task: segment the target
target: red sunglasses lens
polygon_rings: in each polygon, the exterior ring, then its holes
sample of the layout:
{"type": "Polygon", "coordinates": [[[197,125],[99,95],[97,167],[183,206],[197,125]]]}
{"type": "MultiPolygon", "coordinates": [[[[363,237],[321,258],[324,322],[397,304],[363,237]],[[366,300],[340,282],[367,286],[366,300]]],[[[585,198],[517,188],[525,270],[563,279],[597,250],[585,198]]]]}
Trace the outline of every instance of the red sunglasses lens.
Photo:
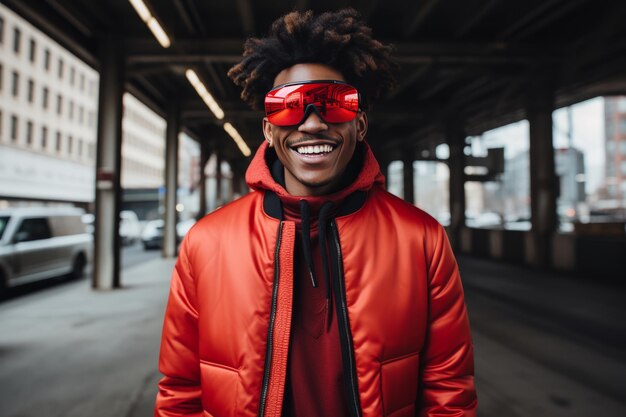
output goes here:
{"type": "Polygon", "coordinates": [[[359,109],[359,96],[357,90],[349,84],[321,82],[319,83],[308,83],[288,85],[272,90],[265,96],[265,109],[269,122],[278,126],[289,126],[299,124],[303,119],[307,106],[313,104],[324,121],[330,123],[340,123],[353,120],[359,109]]]}

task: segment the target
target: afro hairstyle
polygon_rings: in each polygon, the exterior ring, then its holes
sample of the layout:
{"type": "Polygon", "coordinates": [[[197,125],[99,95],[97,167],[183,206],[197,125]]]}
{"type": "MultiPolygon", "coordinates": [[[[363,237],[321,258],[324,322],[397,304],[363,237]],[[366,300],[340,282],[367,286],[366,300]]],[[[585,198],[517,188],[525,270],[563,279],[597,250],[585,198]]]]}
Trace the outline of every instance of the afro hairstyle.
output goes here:
{"type": "Polygon", "coordinates": [[[274,21],[266,38],[249,38],[244,45],[243,60],[229,70],[228,75],[236,85],[243,88],[241,98],[253,108],[262,110],[265,95],[273,86],[275,77],[284,69],[300,63],[319,63],[327,65],[338,71],[345,77],[346,81],[358,89],[367,107],[395,86],[394,76],[399,66],[391,57],[392,47],[373,39],[371,29],[361,20],[358,12],[351,7],[333,12],[326,12],[317,16],[311,11],[302,12],[296,11],[287,14],[274,21]]]}

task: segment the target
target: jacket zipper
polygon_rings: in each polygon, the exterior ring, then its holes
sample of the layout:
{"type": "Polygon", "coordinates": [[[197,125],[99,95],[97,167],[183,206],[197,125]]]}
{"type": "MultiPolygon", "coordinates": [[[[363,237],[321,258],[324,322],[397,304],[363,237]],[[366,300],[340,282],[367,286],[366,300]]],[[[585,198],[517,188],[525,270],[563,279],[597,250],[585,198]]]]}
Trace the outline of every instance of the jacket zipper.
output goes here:
{"type": "Polygon", "coordinates": [[[279,277],[279,254],[281,243],[283,223],[284,222],[280,221],[278,229],[277,241],[275,251],[275,261],[273,288],[272,300],[269,325],[267,339],[263,381],[261,393],[258,417],[263,417],[267,399],[267,393],[269,385],[269,380],[271,367],[273,344],[273,335],[277,304],[279,277]]]}
{"type": "Polygon", "coordinates": [[[344,370],[344,374],[349,378],[348,397],[351,399],[350,404],[351,413],[353,417],[361,417],[361,412],[360,401],[358,393],[356,370],[351,332],[349,326],[345,286],[345,281],[343,273],[343,261],[338,232],[335,220],[333,219],[330,224],[332,232],[334,248],[334,252],[332,252],[336,257],[337,275],[337,279],[333,280],[335,293],[339,300],[336,304],[338,323],[338,327],[340,336],[344,370]]]}

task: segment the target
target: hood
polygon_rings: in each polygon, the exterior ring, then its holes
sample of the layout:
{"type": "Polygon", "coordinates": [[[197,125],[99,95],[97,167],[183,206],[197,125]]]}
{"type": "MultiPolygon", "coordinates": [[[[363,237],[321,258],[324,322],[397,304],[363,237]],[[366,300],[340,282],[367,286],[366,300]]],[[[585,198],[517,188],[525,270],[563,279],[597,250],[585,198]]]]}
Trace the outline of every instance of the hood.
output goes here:
{"type": "MultiPolygon", "coordinates": [[[[358,171],[355,179],[336,192],[325,196],[307,197],[290,195],[283,186],[275,178],[276,174],[277,155],[265,140],[257,151],[246,173],[246,183],[254,190],[261,191],[265,190],[274,192],[285,205],[297,204],[302,200],[306,200],[315,207],[319,201],[338,201],[357,191],[367,191],[376,186],[383,187],[385,179],[375,158],[367,142],[358,142],[353,159],[359,157],[362,161],[361,166],[354,169],[358,171]]],[[[279,170],[283,167],[280,165],[279,170]]]]}

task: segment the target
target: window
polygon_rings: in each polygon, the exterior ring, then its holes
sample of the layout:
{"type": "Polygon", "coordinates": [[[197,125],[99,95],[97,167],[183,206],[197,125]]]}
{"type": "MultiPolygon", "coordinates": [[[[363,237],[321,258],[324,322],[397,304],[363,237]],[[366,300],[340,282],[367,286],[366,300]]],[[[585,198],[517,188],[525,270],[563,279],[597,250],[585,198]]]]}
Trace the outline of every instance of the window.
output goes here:
{"type": "Polygon", "coordinates": [[[33,122],[29,120],[26,125],[26,144],[30,146],[32,145],[33,141],[33,122]]]}
{"type": "Polygon", "coordinates": [[[50,68],[50,50],[46,48],[44,51],[44,68],[47,72],[50,68]]]}
{"type": "Polygon", "coordinates": [[[55,137],[55,149],[57,153],[60,153],[62,148],[62,137],[60,132],[58,131],[57,130],[55,137]]]}
{"type": "Polygon", "coordinates": [[[83,106],[79,106],[79,123],[82,124],[83,124],[84,120],[84,108],[83,106]]]}
{"type": "Polygon", "coordinates": [[[10,128],[11,132],[11,141],[16,142],[18,138],[18,119],[16,115],[12,115],[11,118],[11,124],[10,128]]]}
{"type": "Polygon", "coordinates": [[[81,72],[80,77],[79,87],[81,91],[84,91],[85,85],[85,76],[83,72],[82,74],[81,72]]]}
{"type": "Polygon", "coordinates": [[[60,57],[58,60],[58,75],[59,79],[62,79],[63,77],[64,67],[64,63],[62,59],[60,57]]]}
{"type": "Polygon", "coordinates": [[[3,17],[1,15],[0,17],[0,43],[3,43],[4,39],[4,24],[5,22],[3,17]]]}
{"type": "Polygon", "coordinates": [[[70,85],[72,85],[73,87],[75,80],[75,69],[74,67],[70,67],[70,85]]]}
{"type": "Polygon", "coordinates": [[[74,114],[74,102],[70,100],[69,103],[69,119],[72,120],[73,120],[74,114]]]}
{"type": "Polygon", "coordinates": [[[43,87],[42,94],[42,105],[43,109],[47,109],[48,108],[49,98],[49,90],[47,87],[43,87]]]}
{"type": "Polygon", "coordinates": [[[16,72],[18,71],[13,71],[12,74],[12,93],[13,97],[17,97],[19,93],[19,74],[16,72]]]}
{"type": "Polygon", "coordinates": [[[61,115],[62,113],[63,98],[62,97],[59,93],[57,96],[57,114],[61,115]]]}
{"type": "Polygon", "coordinates": [[[49,226],[46,218],[32,218],[28,219],[24,219],[20,225],[15,235],[19,242],[39,240],[47,239],[51,237],[49,226]]]}
{"type": "Polygon", "coordinates": [[[34,99],[34,81],[33,79],[29,79],[27,85],[27,98],[29,103],[33,103],[34,99]]]}
{"type": "Polygon", "coordinates": [[[82,157],[83,151],[83,140],[79,138],[77,141],[77,155],[79,158],[82,157]]]}
{"type": "Polygon", "coordinates": [[[18,28],[14,28],[13,47],[14,52],[17,54],[20,52],[21,36],[21,32],[18,28]]]}
{"type": "Polygon", "coordinates": [[[48,130],[46,126],[42,126],[41,133],[41,147],[42,149],[46,149],[47,147],[47,142],[48,130]]]}
{"type": "Polygon", "coordinates": [[[36,43],[34,39],[32,38],[31,37],[29,44],[29,58],[30,62],[35,62],[36,52],[36,43]]]}
{"type": "Polygon", "coordinates": [[[68,155],[72,155],[73,149],[73,138],[70,134],[68,137],[67,143],[67,149],[68,155]]]}

